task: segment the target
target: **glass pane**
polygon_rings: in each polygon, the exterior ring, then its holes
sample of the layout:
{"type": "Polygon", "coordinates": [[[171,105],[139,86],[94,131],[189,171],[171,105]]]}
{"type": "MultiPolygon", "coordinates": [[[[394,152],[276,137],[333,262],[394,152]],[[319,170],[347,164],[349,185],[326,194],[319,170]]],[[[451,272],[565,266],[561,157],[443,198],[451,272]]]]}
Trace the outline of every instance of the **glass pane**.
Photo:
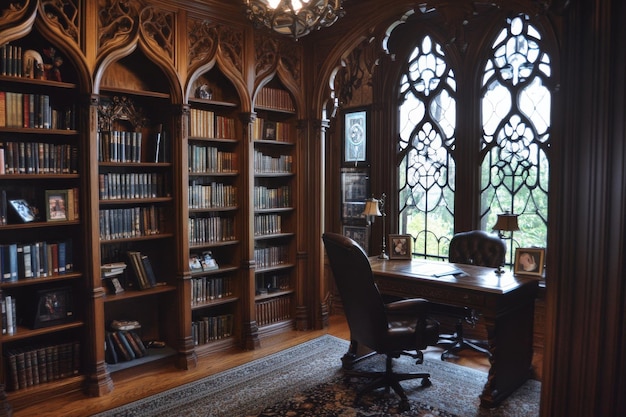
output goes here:
{"type": "Polygon", "coordinates": [[[399,154],[400,160],[398,173],[399,185],[399,233],[410,234],[414,238],[413,250],[418,256],[447,259],[449,239],[453,233],[454,217],[455,164],[450,154],[454,147],[456,131],[456,84],[453,71],[449,66],[441,46],[426,35],[419,46],[415,48],[406,64],[400,87],[402,102],[399,109],[400,121],[399,154]]]}

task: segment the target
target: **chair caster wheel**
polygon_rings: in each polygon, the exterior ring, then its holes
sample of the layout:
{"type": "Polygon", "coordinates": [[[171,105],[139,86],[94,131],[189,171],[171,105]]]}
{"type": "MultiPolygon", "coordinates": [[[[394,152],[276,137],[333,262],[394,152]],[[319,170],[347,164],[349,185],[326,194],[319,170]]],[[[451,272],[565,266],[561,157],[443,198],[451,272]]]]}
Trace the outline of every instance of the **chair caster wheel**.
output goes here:
{"type": "Polygon", "coordinates": [[[432,385],[432,383],[430,379],[428,378],[423,378],[421,382],[421,386],[424,387],[428,387],[432,385]]]}
{"type": "Polygon", "coordinates": [[[399,405],[399,409],[401,412],[405,412],[410,410],[410,405],[408,400],[403,400],[405,399],[401,400],[399,405]]]}

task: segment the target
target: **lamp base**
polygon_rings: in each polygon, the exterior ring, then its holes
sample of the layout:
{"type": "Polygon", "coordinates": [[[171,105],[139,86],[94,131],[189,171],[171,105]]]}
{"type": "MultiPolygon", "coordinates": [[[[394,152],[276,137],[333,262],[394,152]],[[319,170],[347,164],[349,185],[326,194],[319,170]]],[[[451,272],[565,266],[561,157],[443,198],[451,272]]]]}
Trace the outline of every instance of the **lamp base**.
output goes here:
{"type": "Polygon", "coordinates": [[[389,259],[389,256],[383,251],[378,257],[378,259],[387,260],[389,259]]]}

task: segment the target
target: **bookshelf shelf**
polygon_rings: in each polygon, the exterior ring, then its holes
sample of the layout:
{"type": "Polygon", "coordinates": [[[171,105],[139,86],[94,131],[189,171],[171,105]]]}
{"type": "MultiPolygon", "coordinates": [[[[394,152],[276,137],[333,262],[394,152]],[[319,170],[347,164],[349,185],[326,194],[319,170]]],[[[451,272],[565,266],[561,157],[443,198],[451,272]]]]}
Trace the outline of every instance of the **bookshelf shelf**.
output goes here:
{"type": "Polygon", "coordinates": [[[100,240],[100,245],[108,245],[133,242],[148,241],[165,239],[169,239],[175,236],[171,233],[160,233],[156,234],[141,236],[126,238],[119,238],[107,240],[100,240]]]}
{"type": "Polygon", "coordinates": [[[264,146],[262,145],[273,147],[294,147],[296,143],[284,141],[271,140],[267,140],[255,138],[254,140],[254,144],[260,146],[264,146]]]}
{"type": "Polygon", "coordinates": [[[191,305],[192,310],[198,310],[205,309],[208,307],[214,307],[218,306],[237,302],[240,299],[237,297],[225,297],[196,304],[191,305]]]}
{"type": "Polygon", "coordinates": [[[292,268],[296,265],[289,263],[285,263],[283,264],[275,265],[273,266],[256,269],[256,273],[258,274],[272,272],[284,270],[287,270],[292,268]]]}
{"type": "Polygon", "coordinates": [[[141,290],[126,290],[119,294],[106,294],[104,298],[105,303],[110,303],[122,301],[142,297],[146,297],[176,291],[176,287],[168,285],[156,285],[158,286],[149,289],[141,290]]]}
{"type": "Polygon", "coordinates": [[[54,228],[75,226],[81,224],[80,220],[73,220],[69,221],[47,222],[34,222],[19,224],[12,224],[0,226],[0,230],[18,230],[29,229],[50,228],[54,228]]]}
{"type": "Polygon", "coordinates": [[[79,391],[84,384],[85,378],[81,375],[67,377],[53,381],[44,383],[15,391],[7,392],[7,395],[12,405],[15,409],[19,409],[33,403],[33,399],[38,398],[50,398],[70,392],[74,392],[79,391]]]}
{"type": "Polygon", "coordinates": [[[289,295],[294,293],[294,291],[292,290],[280,290],[282,291],[277,291],[265,294],[260,295],[256,295],[255,298],[256,301],[261,301],[265,300],[279,297],[289,295]]]}
{"type": "Polygon", "coordinates": [[[45,277],[29,278],[21,278],[16,281],[12,282],[4,282],[0,283],[0,288],[5,288],[18,287],[42,284],[63,281],[73,280],[83,278],[83,273],[74,271],[69,273],[58,275],[54,275],[45,277]]]}
{"type": "Polygon", "coordinates": [[[161,348],[148,348],[145,356],[128,361],[120,362],[116,364],[107,364],[107,370],[112,373],[121,371],[157,361],[169,358],[176,354],[176,350],[168,346],[161,348]]]}
{"type": "Polygon", "coordinates": [[[0,174],[0,180],[14,180],[18,181],[27,180],[25,181],[34,180],[38,181],[45,180],[66,180],[79,179],[81,175],[77,174],[55,174],[41,173],[39,174],[0,174]]]}
{"type": "Polygon", "coordinates": [[[198,98],[189,98],[189,103],[192,104],[220,107],[231,108],[235,108],[239,106],[237,103],[222,101],[206,99],[198,98]]]}
{"type": "Polygon", "coordinates": [[[282,113],[286,115],[296,115],[295,110],[279,108],[280,107],[273,107],[261,105],[254,106],[256,110],[266,111],[274,113],[282,113]]]}
{"type": "Polygon", "coordinates": [[[99,200],[99,205],[142,205],[152,203],[167,203],[173,201],[173,197],[156,197],[152,198],[147,198],[125,199],[105,199],[99,200]]]}
{"type": "Polygon", "coordinates": [[[62,82],[56,81],[23,77],[0,75],[0,82],[5,81],[5,82],[17,85],[33,85],[45,87],[47,89],[53,88],[71,90],[75,90],[78,86],[73,83],[62,82]]]}
{"type": "Polygon", "coordinates": [[[219,138],[208,137],[190,136],[189,139],[190,141],[199,142],[214,143],[219,144],[219,143],[227,145],[231,145],[235,144],[239,142],[237,139],[219,138]]]}
{"type": "Polygon", "coordinates": [[[156,99],[170,99],[170,94],[160,92],[143,90],[136,90],[124,88],[103,86],[101,90],[103,94],[116,94],[127,95],[136,97],[140,97],[156,99]]]}
{"type": "Polygon", "coordinates": [[[205,276],[221,274],[229,272],[235,271],[239,268],[238,267],[233,265],[223,265],[216,269],[204,271],[193,271],[191,274],[192,278],[202,277],[205,276]]]}
{"type": "Polygon", "coordinates": [[[22,326],[17,326],[17,331],[12,335],[2,335],[0,340],[4,343],[28,339],[39,336],[65,331],[71,329],[76,329],[84,326],[84,321],[73,321],[73,322],[52,326],[36,329],[32,329],[22,326]]]}
{"type": "Polygon", "coordinates": [[[40,128],[8,127],[0,127],[0,133],[8,133],[28,135],[47,136],[74,136],[78,134],[78,131],[71,129],[52,129],[40,128]]]}
{"type": "Polygon", "coordinates": [[[255,236],[255,240],[263,240],[278,239],[290,237],[294,236],[294,233],[272,233],[274,234],[256,235],[255,236]]]}

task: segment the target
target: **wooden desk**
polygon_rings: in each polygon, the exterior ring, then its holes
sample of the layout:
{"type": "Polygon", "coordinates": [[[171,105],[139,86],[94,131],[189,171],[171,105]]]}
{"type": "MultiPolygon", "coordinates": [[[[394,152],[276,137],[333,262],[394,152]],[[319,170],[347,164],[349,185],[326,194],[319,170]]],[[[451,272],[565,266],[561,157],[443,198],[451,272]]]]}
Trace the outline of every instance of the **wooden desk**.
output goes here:
{"type": "Polygon", "coordinates": [[[532,371],[534,303],[538,287],[538,280],[531,277],[514,276],[510,271],[498,276],[493,268],[419,260],[380,260],[376,258],[370,258],[372,269],[381,293],[404,297],[422,297],[437,303],[475,308],[481,315],[480,322],[486,326],[491,357],[488,378],[480,398],[482,407],[495,407],[529,378],[532,371]],[[457,275],[432,276],[447,272],[442,268],[448,268],[457,275]]]}

